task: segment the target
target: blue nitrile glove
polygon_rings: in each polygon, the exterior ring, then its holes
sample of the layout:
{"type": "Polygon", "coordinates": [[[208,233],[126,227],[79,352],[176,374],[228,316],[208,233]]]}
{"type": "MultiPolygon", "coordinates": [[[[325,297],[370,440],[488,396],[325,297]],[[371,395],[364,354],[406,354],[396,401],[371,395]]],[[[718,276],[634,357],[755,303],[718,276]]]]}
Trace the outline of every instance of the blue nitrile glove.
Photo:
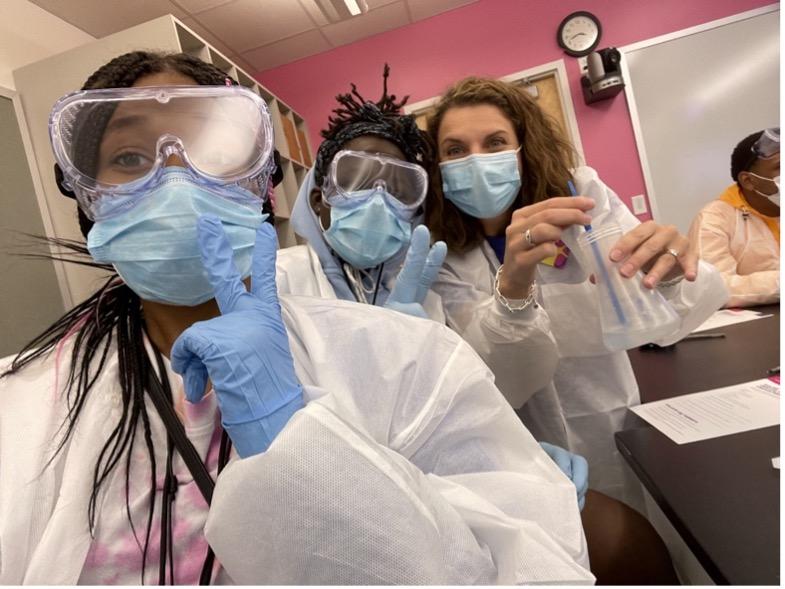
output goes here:
{"type": "Polygon", "coordinates": [[[200,401],[204,395],[209,375],[216,393],[224,427],[242,458],[264,452],[294,413],[303,406],[302,388],[296,376],[276,290],[275,269],[277,242],[274,227],[262,222],[257,232],[253,256],[251,292],[247,291],[233,260],[233,252],[219,219],[211,215],[203,215],[196,224],[203,263],[215,292],[215,297],[222,315],[207,321],[197,322],[184,331],[175,342],[171,354],[172,369],[183,376],[186,398],[193,403],[200,401]]]}
{"type": "Polygon", "coordinates": [[[393,288],[384,306],[397,311],[422,318],[428,318],[422,304],[443,263],[447,253],[446,244],[441,240],[430,247],[430,233],[426,225],[420,225],[414,229],[404,263],[393,288]]]}
{"type": "Polygon", "coordinates": [[[585,496],[588,489],[588,463],[582,456],[572,453],[560,447],[544,442],[538,442],[543,449],[565,475],[572,481],[576,488],[578,500],[579,509],[582,510],[585,503],[585,496]]]}

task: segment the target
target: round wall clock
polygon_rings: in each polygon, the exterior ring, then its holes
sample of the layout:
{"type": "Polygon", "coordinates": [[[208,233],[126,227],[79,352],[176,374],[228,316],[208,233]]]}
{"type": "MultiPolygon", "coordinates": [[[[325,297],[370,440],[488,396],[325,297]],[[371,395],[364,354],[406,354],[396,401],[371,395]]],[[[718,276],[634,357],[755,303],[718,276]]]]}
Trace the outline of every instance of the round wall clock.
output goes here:
{"type": "Polygon", "coordinates": [[[560,24],[557,31],[557,42],[569,56],[577,57],[588,55],[598,46],[602,32],[601,25],[597,17],[587,11],[579,11],[569,14],[560,24]]]}

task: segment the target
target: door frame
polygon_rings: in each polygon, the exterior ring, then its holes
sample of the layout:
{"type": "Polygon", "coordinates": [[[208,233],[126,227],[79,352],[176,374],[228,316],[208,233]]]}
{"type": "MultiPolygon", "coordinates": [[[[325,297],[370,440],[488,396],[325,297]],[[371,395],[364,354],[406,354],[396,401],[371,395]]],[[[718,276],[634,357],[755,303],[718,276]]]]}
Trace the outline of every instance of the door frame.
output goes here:
{"type": "MultiPolygon", "coordinates": [[[[17,91],[4,86],[0,85],[0,96],[11,100],[13,105],[17,123],[21,137],[31,179],[33,184],[36,200],[41,217],[46,237],[55,237],[50,210],[44,195],[43,185],[36,166],[34,165],[35,157],[22,105],[17,91]]],[[[64,266],[65,262],[54,259],[52,261],[62,301],[66,311],[72,308],[73,303],[64,266]]],[[[56,247],[50,244],[49,249],[54,257],[58,254],[56,247]]]]}
{"type": "MultiPolygon", "coordinates": [[[[572,142],[579,159],[579,165],[584,165],[585,161],[583,148],[571,93],[565,64],[563,58],[500,77],[499,80],[506,82],[533,82],[547,77],[554,76],[556,80],[562,110],[569,135],[568,139],[572,142]]],[[[440,95],[414,103],[405,105],[403,112],[415,116],[428,109],[438,102],[440,95]]]]}

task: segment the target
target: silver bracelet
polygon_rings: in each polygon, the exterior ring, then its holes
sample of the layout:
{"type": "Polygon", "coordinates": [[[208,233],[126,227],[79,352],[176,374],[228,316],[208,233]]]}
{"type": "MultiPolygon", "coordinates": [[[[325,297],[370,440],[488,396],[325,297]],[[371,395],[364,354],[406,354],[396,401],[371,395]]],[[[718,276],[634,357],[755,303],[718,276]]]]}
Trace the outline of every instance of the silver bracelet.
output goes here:
{"type": "Polygon", "coordinates": [[[501,294],[499,289],[500,277],[504,265],[500,265],[495,275],[494,284],[494,298],[511,313],[523,310],[534,303],[536,308],[536,282],[533,281],[528,291],[527,296],[523,299],[515,299],[511,301],[501,294]]]}

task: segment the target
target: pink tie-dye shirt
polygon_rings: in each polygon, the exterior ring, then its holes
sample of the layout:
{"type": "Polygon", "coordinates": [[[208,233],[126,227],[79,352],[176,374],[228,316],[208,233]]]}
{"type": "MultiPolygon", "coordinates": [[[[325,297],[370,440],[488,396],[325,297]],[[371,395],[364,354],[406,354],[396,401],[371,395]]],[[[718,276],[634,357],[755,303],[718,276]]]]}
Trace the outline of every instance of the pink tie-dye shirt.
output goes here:
{"type": "MultiPolygon", "coordinates": [[[[118,465],[105,494],[96,525],[94,538],[79,580],[79,584],[98,585],[139,585],[142,581],[142,549],[145,541],[150,499],[150,462],[141,429],[136,437],[130,468],[128,504],[135,531],[130,528],[126,503],[125,463],[118,465]]],[[[173,508],[174,583],[182,585],[197,585],[207,550],[207,544],[203,534],[208,508],[186,465],[175,451],[174,471],[179,483],[173,508]]],[[[176,409],[182,420],[189,438],[207,465],[212,477],[216,476],[221,433],[215,395],[211,392],[198,404],[186,403],[180,390],[177,396],[176,409]]],[[[158,584],[162,494],[166,459],[166,440],[164,427],[156,413],[151,412],[151,428],[156,451],[156,503],[148,546],[144,578],[144,584],[158,584]]]]}

